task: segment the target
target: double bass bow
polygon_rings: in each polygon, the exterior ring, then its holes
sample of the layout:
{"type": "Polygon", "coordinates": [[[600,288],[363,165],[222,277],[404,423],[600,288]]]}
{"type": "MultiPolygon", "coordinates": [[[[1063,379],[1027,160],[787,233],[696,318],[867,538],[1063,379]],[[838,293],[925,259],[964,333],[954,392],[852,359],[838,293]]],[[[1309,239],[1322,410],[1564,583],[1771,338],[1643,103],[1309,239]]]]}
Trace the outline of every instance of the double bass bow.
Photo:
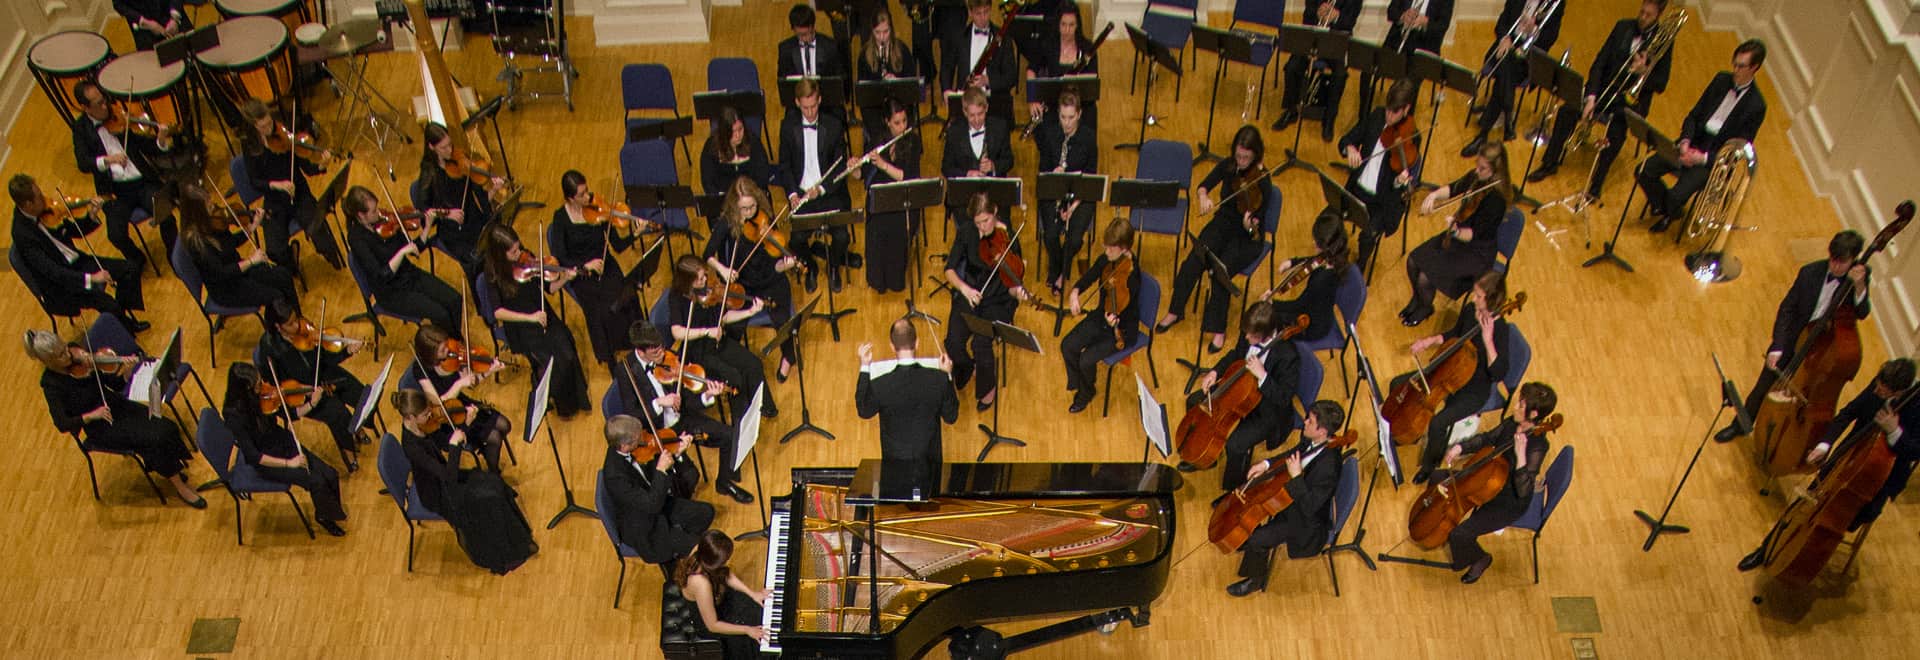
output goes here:
{"type": "MultiPolygon", "coordinates": [[[[1287,488],[1293,476],[1283,466],[1276,466],[1225,495],[1214,509],[1208,522],[1208,540],[1223,552],[1229,554],[1238,550],[1257,528],[1292,505],[1293,499],[1287,488]]],[[[1350,428],[1328,440],[1317,452],[1335,451],[1334,459],[1339,460],[1341,450],[1353,444],[1359,436],[1350,428]]]]}
{"type": "MultiPolygon", "coordinates": [[[[1825,434],[1826,428],[1836,414],[1840,390],[1857,375],[1862,359],[1857,324],[1859,314],[1854,302],[1857,292],[1850,277],[1842,277],[1827,309],[1803,329],[1791,357],[1776,373],[1777,379],[1754,416],[1756,459],[1771,478],[1812,469],[1803,461],[1812,442],[1825,434]]],[[[1896,207],[1896,218],[1882,229],[1867,248],[1848,266],[1862,265],[1881,250],[1912,220],[1916,206],[1907,200],[1896,207]]]]}
{"type": "MultiPolygon", "coordinates": [[[[1431,550],[1445,544],[1452,531],[1476,509],[1498,495],[1507,486],[1513,468],[1504,453],[1513,446],[1514,440],[1510,435],[1496,444],[1488,443],[1466,459],[1465,466],[1444,478],[1430,481],[1421,496],[1416,499],[1409,514],[1408,527],[1411,540],[1422,549],[1431,550]]],[[[1552,413],[1526,432],[1530,435],[1556,432],[1563,423],[1562,413],[1552,413]]]]}
{"type": "MultiPolygon", "coordinates": [[[[1444,406],[1447,398],[1471,381],[1478,367],[1479,349],[1471,332],[1462,335],[1441,348],[1434,359],[1413,371],[1396,377],[1381,410],[1381,415],[1388,420],[1395,445],[1412,445],[1420,441],[1437,410],[1444,406]]],[[[1497,318],[1520,311],[1527,299],[1525,292],[1518,292],[1494,313],[1497,318]]]]}
{"type": "MultiPolygon", "coordinates": [[[[1206,389],[1189,395],[1188,408],[1176,430],[1175,439],[1182,462],[1203,469],[1211,467],[1223,452],[1227,437],[1238,423],[1262,402],[1258,383],[1248,375],[1245,358],[1234,362],[1206,389]]],[[[1302,313],[1292,325],[1279,329],[1273,342],[1285,342],[1305,331],[1309,324],[1310,318],[1302,313]]]]}

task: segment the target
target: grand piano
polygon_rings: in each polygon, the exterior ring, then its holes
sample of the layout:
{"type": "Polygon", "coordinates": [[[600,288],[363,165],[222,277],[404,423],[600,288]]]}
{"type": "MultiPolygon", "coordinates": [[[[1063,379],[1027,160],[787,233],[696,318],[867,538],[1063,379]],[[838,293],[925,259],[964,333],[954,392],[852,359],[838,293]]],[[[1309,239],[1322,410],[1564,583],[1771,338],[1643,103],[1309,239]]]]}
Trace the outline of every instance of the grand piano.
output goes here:
{"type": "Polygon", "coordinates": [[[1163,465],[1132,463],[962,463],[946,465],[929,494],[892,481],[880,460],[867,460],[858,468],[801,468],[793,470],[791,494],[774,499],[766,572],[770,597],[763,622],[769,634],[762,650],[802,659],[915,658],[951,636],[955,658],[990,658],[1123,621],[1145,626],[1150,603],[1165,589],[1176,528],[1173,493],[1182,485],[1179,474],[1163,465]],[[1077,614],[1085,615],[1005,639],[980,625],[985,623],[1077,614]]]}

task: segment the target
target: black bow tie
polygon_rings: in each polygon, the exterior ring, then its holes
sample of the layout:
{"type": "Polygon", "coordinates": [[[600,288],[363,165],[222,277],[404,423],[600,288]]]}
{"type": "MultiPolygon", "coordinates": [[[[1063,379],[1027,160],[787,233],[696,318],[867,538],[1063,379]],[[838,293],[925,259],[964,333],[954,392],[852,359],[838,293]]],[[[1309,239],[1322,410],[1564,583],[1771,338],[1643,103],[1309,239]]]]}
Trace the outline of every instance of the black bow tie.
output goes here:
{"type": "Polygon", "coordinates": [[[984,128],[980,130],[974,130],[969,132],[969,137],[972,138],[982,137],[985,133],[984,128]]]}
{"type": "Polygon", "coordinates": [[[983,36],[989,36],[992,34],[989,30],[981,28],[975,28],[971,31],[974,35],[983,36]]]}
{"type": "Polygon", "coordinates": [[[810,42],[806,43],[799,44],[801,48],[809,50],[813,49],[816,44],[810,42]]]}
{"type": "Polygon", "coordinates": [[[801,126],[802,130],[808,130],[810,131],[817,130],[817,124],[813,123],[802,123],[801,126]]]}
{"type": "Polygon", "coordinates": [[[1255,354],[1259,354],[1263,353],[1267,350],[1267,346],[1263,344],[1258,344],[1250,346],[1251,352],[1255,354]]]}

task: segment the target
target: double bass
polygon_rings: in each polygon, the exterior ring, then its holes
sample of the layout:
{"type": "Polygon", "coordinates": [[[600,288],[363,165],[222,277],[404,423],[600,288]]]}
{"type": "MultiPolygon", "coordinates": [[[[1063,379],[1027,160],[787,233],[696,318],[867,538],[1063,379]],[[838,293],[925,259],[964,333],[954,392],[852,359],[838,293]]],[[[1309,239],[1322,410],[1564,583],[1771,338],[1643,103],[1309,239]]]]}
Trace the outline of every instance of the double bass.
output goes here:
{"type": "MultiPolygon", "coordinates": [[[[1447,399],[1472,380],[1478,367],[1480,350],[1470,331],[1451,341],[1438,352],[1435,359],[1412,372],[1395,377],[1393,385],[1383,405],[1381,415],[1389,421],[1393,443],[1401,446],[1417,444],[1424,435],[1435,413],[1444,406],[1447,399]]],[[[1494,313],[1497,318],[1520,311],[1527,299],[1525,292],[1518,292],[1494,313]]]]}
{"type": "MultiPolygon", "coordinates": [[[[1233,363],[1205,391],[1193,393],[1189,398],[1187,411],[1176,429],[1175,439],[1182,462],[1204,469],[1211,467],[1223,452],[1227,437],[1243,418],[1258,406],[1262,398],[1257,381],[1249,377],[1244,358],[1233,363]]],[[[1287,341],[1305,331],[1309,324],[1309,316],[1302,314],[1297,317],[1293,325],[1280,329],[1275,342],[1287,341]]]]}
{"type": "MultiPolygon", "coordinates": [[[[1856,376],[1863,360],[1857,326],[1858,314],[1853,302],[1856,293],[1851,278],[1843,277],[1826,311],[1802,330],[1790,360],[1779,369],[1775,383],[1755,413],[1753,424],[1758,461],[1771,478],[1812,469],[1803,461],[1812,443],[1825,434],[1826,428],[1836,414],[1840,390],[1856,376]]],[[[1864,264],[1881,250],[1912,220],[1916,206],[1907,200],[1896,207],[1896,218],[1881,230],[1852,265],[1864,264]]]]}
{"type": "MultiPolygon", "coordinates": [[[[1292,505],[1293,498],[1286,488],[1293,476],[1282,465],[1278,465],[1256,478],[1229,492],[1214,509],[1208,524],[1208,540],[1224,553],[1236,552],[1257,528],[1292,505]]],[[[1350,428],[1331,438],[1319,451],[1333,450],[1337,461],[1342,450],[1357,440],[1356,432],[1350,428]]]]}
{"type": "MultiPolygon", "coordinates": [[[[1411,540],[1422,549],[1433,550],[1445,544],[1452,531],[1476,509],[1506,489],[1513,468],[1504,454],[1514,443],[1510,436],[1498,443],[1489,443],[1467,458],[1464,467],[1452,473],[1445,479],[1434,479],[1415,501],[1408,516],[1408,529],[1411,540]]],[[[1553,413],[1534,426],[1529,435],[1550,433],[1558,430],[1564,421],[1561,413],[1553,413]]]]}
{"type": "MultiPolygon", "coordinates": [[[[1846,535],[1862,508],[1882,490],[1894,467],[1895,456],[1887,442],[1886,432],[1869,417],[1855,424],[1853,430],[1833,450],[1827,466],[1781,515],[1763,548],[1767,572],[1776,579],[1797,586],[1805,586],[1818,576],[1846,535]]],[[[1899,411],[1913,399],[1920,388],[1912,388],[1889,403],[1888,409],[1899,411]]]]}

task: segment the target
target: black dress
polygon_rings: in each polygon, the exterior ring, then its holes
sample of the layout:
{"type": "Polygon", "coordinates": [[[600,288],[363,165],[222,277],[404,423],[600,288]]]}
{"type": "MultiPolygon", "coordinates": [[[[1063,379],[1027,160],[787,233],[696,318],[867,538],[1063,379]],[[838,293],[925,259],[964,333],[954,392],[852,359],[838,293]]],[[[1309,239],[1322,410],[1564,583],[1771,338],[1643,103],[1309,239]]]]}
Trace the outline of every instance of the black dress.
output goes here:
{"type": "MultiPolygon", "coordinates": [[[[709,195],[724,194],[738,177],[745,176],[764,189],[773,183],[773,168],[764,147],[750,134],[744,142],[747,153],[744,159],[738,158],[731,162],[722,162],[716,154],[714,138],[710,137],[701,149],[700,172],[703,194],[709,195]]],[[[715,234],[720,232],[719,227],[709,227],[715,234]]]]}
{"type": "MultiPolygon", "coordinates": [[[[1470,302],[1463,306],[1454,327],[1441,335],[1448,341],[1471,334],[1471,341],[1478,350],[1476,370],[1470,381],[1447,398],[1443,408],[1432,417],[1425,434],[1426,442],[1421,455],[1422,468],[1436,467],[1444,455],[1454,424],[1467,417],[1478,413],[1488,400],[1495,384],[1506,376],[1510,364],[1506,348],[1511,327],[1503,317],[1493,320],[1493,345],[1499,348],[1495,361],[1487,361],[1488,345],[1481,339],[1476,307],[1470,302]]],[[[1393,379],[1392,386],[1398,386],[1406,377],[1393,379]]]]}
{"type": "Polygon", "coordinates": [[[260,476],[268,480],[300,487],[309,492],[314,508],[314,518],[320,521],[337,522],[347,518],[341,503],[337,470],[305,448],[301,447],[293,433],[286,428],[280,413],[262,414],[254,410],[239,410],[230,406],[222,412],[244,461],[253,467],[260,476]],[[292,460],[305,453],[307,464],[305,468],[264,466],[261,462],[264,457],[292,460]]]}
{"type": "Polygon", "coordinates": [[[351,431],[352,419],[365,394],[366,387],[358,378],[340,366],[347,354],[324,351],[301,351],[273,330],[262,334],[258,346],[268,365],[259,365],[263,372],[283,382],[291,380],[310,387],[320,385],[329,388],[306,416],[326,424],[343,457],[358,451],[358,440],[351,431]]]}
{"type": "MultiPolygon", "coordinates": [[[[758,626],[762,624],[763,607],[750,596],[730,588],[725,583],[710,587],[719,593],[714,607],[716,617],[723,622],[746,626],[758,626]]],[[[760,657],[759,643],[750,636],[739,634],[716,635],[706,628],[704,620],[697,615],[691,618],[703,637],[719,640],[723,647],[723,659],[728,660],[754,660],[760,657]]]]}
{"type": "MultiPolygon", "coordinates": [[[[974,388],[976,399],[983,398],[998,387],[997,362],[991,338],[971,333],[961,314],[971,314],[988,320],[1011,323],[1019,303],[994,269],[994,264],[981,259],[980,239],[974,231],[956,231],[955,239],[948,253],[945,269],[954,272],[970,287],[981,292],[980,303],[972,304],[957,288],[952,292],[950,312],[946,325],[945,349],[953,363],[952,373],[957,385],[961,387],[977,376],[974,388]]],[[[1020,245],[1016,240],[1010,247],[1014,254],[1020,254],[1020,245]]],[[[971,229],[972,222],[962,223],[971,229]]]]}
{"type": "Polygon", "coordinates": [[[119,375],[102,374],[97,384],[91,375],[79,378],[49,370],[43,370],[40,383],[50,416],[56,428],[63,432],[80,434],[88,447],[135,452],[150,471],[169,477],[179,474],[191,459],[179,428],[170,420],[149,416],[146,406],[134,403],[123,396],[127,381],[119,375]],[[104,404],[112,411],[112,421],[101,420],[83,421],[82,416],[104,404]]]}
{"type": "MultiPolygon", "coordinates": [[[[1493,268],[1498,252],[1498,231],[1508,209],[1507,201],[1497,187],[1484,192],[1470,214],[1457,217],[1459,226],[1470,228],[1473,234],[1471,241],[1448,239],[1449,231],[1429,239],[1414,249],[1407,260],[1407,271],[1411,282],[1419,283],[1422,274],[1433,289],[1451,298],[1457,298],[1470,290],[1475,279],[1493,268]]],[[[1449,192],[1455,196],[1484,186],[1470,173],[1447,185],[1449,192]]],[[[1415,302],[1422,301],[1420,291],[1416,290],[1415,302]]]]}
{"type": "MultiPolygon", "coordinates": [[[[725,327],[723,340],[704,337],[674,343],[675,350],[683,351],[681,357],[691,363],[702,366],[709,376],[733,387],[736,391],[729,399],[732,424],[744,415],[753,395],[765,383],[765,366],[758,354],[745,346],[746,336],[741,323],[725,327]]],[[[671,290],[666,293],[670,327],[662,334],[671,338],[673,328],[703,330],[721,326],[723,310],[719,305],[702,305],[671,290]]],[[[777,414],[777,408],[770,393],[762,399],[763,413],[769,416],[777,414]]]]}
{"type": "Polygon", "coordinates": [[[440,167],[423,167],[419,183],[422,195],[421,211],[434,210],[445,211],[459,209],[463,211],[463,219],[458,222],[441,214],[436,220],[435,245],[458,260],[470,288],[481,271],[481,260],[477,250],[478,239],[484,227],[495,220],[495,209],[486,187],[474,184],[469,179],[452,179],[440,167]]]}
{"type": "MultiPolygon", "coordinates": [[[[501,471],[499,459],[503,444],[509,439],[507,435],[512,429],[511,421],[496,409],[475,398],[469,397],[464,391],[455,397],[461,406],[472,406],[478,412],[469,418],[464,426],[467,436],[466,448],[470,451],[478,452],[493,472],[501,471]],[[500,439],[497,443],[492,437],[492,430],[500,430],[500,439]]],[[[427,370],[425,378],[433,387],[433,392],[442,393],[448,392],[460,377],[459,373],[442,373],[437,368],[427,370]]],[[[420,372],[416,368],[408,373],[413,376],[418,376],[420,372]]]]}
{"type": "Polygon", "coordinates": [[[201,275],[208,300],[223,306],[249,308],[264,306],[278,299],[286,300],[297,308],[300,302],[291,272],[278,264],[264,263],[244,269],[240,266],[241,257],[237,248],[248,240],[244,234],[220,232],[206,235],[190,236],[188,240],[188,252],[195,268],[201,275]]]}
{"type": "Polygon", "coordinates": [[[901,138],[883,156],[903,173],[903,178],[897,180],[874,164],[866,164],[862,179],[869,188],[867,199],[868,215],[865,238],[868,251],[866,275],[869,286],[881,292],[907,290],[912,239],[919,229],[924,211],[880,211],[875,209],[871,186],[919,178],[922,147],[918,133],[901,138]]]}
{"type": "Polygon", "coordinates": [[[257,146],[257,141],[249,141],[245,164],[250,184],[262,194],[263,205],[267,212],[263,225],[265,245],[272,260],[299,273],[298,262],[292,251],[290,241],[294,223],[306,232],[315,250],[336,268],[345,266],[340,250],[310,188],[307,177],[324,173],[325,169],[309,160],[293,155],[272,152],[257,146]],[[292,195],[272,188],[269,183],[276,180],[291,180],[295,189],[292,195]]]}
{"type": "MultiPolygon", "coordinates": [[[[1525,514],[1531,503],[1538,476],[1543,468],[1548,454],[1549,444],[1545,435],[1537,431],[1528,434],[1525,466],[1512,470],[1505,487],[1496,495],[1473,512],[1449,534],[1448,543],[1455,570],[1465,569],[1489,555],[1476,541],[1480,536],[1506,528],[1525,514]]],[[[1517,426],[1516,420],[1508,419],[1489,431],[1478,434],[1459,443],[1463,456],[1468,456],[1486,446],[1503,447],[1499,453],[1505,457],[1509,465],[1518,465],[1518,457],[1512,442],[1517,426]]]]}
{"type": "Polygon", "coordinates": [[[619,262],[618,254],[635,244],[634,236],[621,236],[609,224],[593,225],[576,222],[563,204],[554,211],[548,235],[553,238],[551,252],[561,266],[582,270],[566,286],[580,304],[595,359],[602,363],[611,363],[617,353],[629,347],[628,331],[633,322],[644,318],[636,288],[619,262]],[[596,275],[582,269],[583,265],[595,259],[603,259],[602,272],[596,275]]]}
{"type": "Polygon", "coordinates": [[[517,352],[528,357],[536,380],[549,362],[553,365],[549,392],[555,412],[566,418],[592,409],[585,376],[576,350],[574,338],[566,324],[559,320],[550,301],[545,300],[543,285],[537,281],[522,284],[518,282],[494,282],[488,281],[499,293],[498,303],[501,309],[524,314],[533,314],[546,310],[549,322],[543,327],[537,323],[500,320],[509,345],[517,352]]]}
{"type": "MultiPolygon", "coordinates": [[[[1097,54],[1091,41],[1082,36],[1075,37],[1080,52],[1086,55],[1084,63],[1073,61],[1059,61],[1061,42],[1056,28],[1040,39],[1036,53],[1040,57],[1028,59],[1028,68],[1042,78],[1087,75],[1098,76],[1099,70],[1097,54]]],[[[1097,132],[1097,101],[1083,99],[1081,103],[1082,125],[1097,132]]],[[[1057,103],[1048,103],[1044,120],[1054,121],[1057,112],[1057,103]]]]}
{"type": "MultiPolygon", "coordinates": [[[[1278,326],[1291,326],[1298,315],[1304,314],[1309,317],[1309,324],[1306,330],[1296,339],[1303,343],[1312,343],[1326,338],[1338,325],[1334,312],[1337,291],[1347,271],[1347,267],[1335,268],[1317,268],[1310,273],[1304,287],[1295,299],[1274,301],[1274,317],[1278,326]]],[[[1292,260],[1296,264],[1314,257],[1304,256],[1292,260]]]]}
{"type": "MultiPolygon", "coordinates": [[[[790,279],[776,268],[776,260],[769,255],[765,246],[729,233],[714,233],[703,256],[717,261],[737,271],[737,280],[749,296],[766,299],[768,303],[766,311],[771,322],[777,327],[785,323],[793,314],[792,284],[790,279]]],[[[797,347],[790,339],[781,345],[781,357],[790,363],[797,361],[797,347]]]]}
{"type": "MultiPolygon", "coordinates": [[[[1223,262],[1229,274],[1238,274],[1257,260],[1266,241],[1265,233],[1256,218],[1253,231],[1247,230],[1238,198],[1216,207],[1212,218],[1197,237],[1200,245],[1204,245],[1223,262]]],[[[1207,260],[1197,245],[1182,262],[1175,275],[1168,311],[1184,316],[1188,301],[1195,287],[1208,271],[1207,260]]],[[[1212,292],[1207,298],[1201,328],[1205,333],[1225,333],[1227,326],[1231,294],[1212,282],[1212,292]]],[[[1234,161],[1229,158],[1219,162],[1199,184],[1199,188],[1216,190],[1215,200],[1222,199],[1239,188],[1242,172],[1236,169],[1234,161]]],[[[1260,182],[1269,198],[1279,193],[1269,182],[1260,182]]]]}
{"type": "Polygon", "coordinates": [[[463,299],[460,292],[416,265],[411,256],[400,260],[399,268],[389,268],[390,259],[410,240],[397,232],[391,238],[381,238],[377,233],[358,222],[350,222],[347,230],[352,259],[367,280],[368,293],[376,303],[389,311],[426,320],[441,328],[451,331],[461,327],[463,299]]]}

